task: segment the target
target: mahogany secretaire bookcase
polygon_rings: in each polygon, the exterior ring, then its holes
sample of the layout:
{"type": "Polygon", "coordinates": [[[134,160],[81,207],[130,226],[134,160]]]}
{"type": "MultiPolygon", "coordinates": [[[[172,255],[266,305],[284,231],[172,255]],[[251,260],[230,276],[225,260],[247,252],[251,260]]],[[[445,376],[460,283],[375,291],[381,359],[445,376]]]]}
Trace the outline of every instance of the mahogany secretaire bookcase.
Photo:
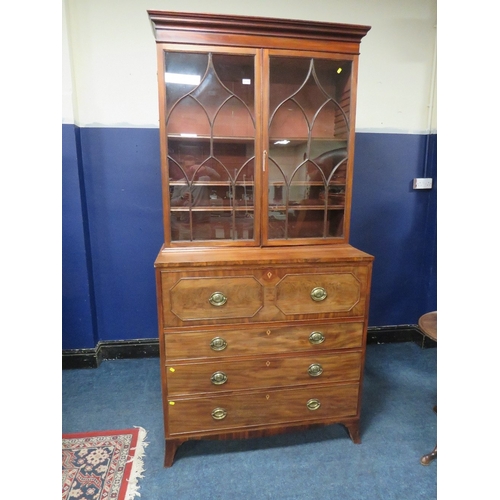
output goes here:
{"type": "Polygon", "coordinates": [[[371,275],[373,257],[349,245],[359,43],[370,27],[364,26],[250,17],[148,11],[157,43],[161,159],[164,217],[164,243],[155,262],[156,271],[165,437],[165,466],[171,466],[178,446],[188,439],[220,439],[254,437],[336,423],[345,425],[353,442],[359,443],[360,408],[371,275]]]}

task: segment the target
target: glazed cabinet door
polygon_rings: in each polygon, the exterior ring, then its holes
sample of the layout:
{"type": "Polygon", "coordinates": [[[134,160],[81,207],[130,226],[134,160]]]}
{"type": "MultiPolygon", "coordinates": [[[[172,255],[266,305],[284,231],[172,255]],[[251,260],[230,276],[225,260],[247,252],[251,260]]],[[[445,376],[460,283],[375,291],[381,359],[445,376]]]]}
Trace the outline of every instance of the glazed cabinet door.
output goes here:
{"type": "Polygon", "coordinates": [[[349,236],[354,132],[357,56],[298,51],[159,44],[159,65],[164,69],[159,76],[161,120],[165,239],[167,246],[239,246],[347,243],[349,236]]]}
{"type": "Polygon", "coordinates": [[[159,76],[162,146],[163,199],[165,210],[165,240],[168,246],[255,245],[259,238],[260,205],[256,202],[257,160],[261,155],[257,138],[260,134],[260,103],[255,97],[259,95],[260,53],[255,49],[188,46],[162,44],[158,46],[159,67],[164,69],[159,76]]]}
{"type": "Polygon", "coordinates": [[[266,161],[265,181],[267,185],[264,219],[264,242],[270,245],[282,245],[304,243],[348,242],[350,193],[354,131],[350,124],[354,122],[354,87],[356,62],[355,56],[328,55],[324,53],[285,51],[265,51],[265,79],[268,89],[265,94],[265,128],[267,135],[265,147],[266,161]]]}

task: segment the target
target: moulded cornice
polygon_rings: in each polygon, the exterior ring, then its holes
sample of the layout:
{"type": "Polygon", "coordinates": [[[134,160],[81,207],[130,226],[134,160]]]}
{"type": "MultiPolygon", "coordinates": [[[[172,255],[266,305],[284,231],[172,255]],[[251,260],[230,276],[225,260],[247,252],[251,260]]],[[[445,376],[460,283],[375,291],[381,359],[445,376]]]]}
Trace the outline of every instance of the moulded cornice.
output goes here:
{"type": "Polygon", "coordinates": [[[244,16],[204,14],[152,11],[147,11],[154,28],[155,36],[158,42],[164,41],[163,33],[170,31],[199,32],[217,34],[248,35],[256,35],[268,37],[305,38],[327,41],[339,41],[355,43],[359,44],[361,40],[371,28],[370,26],[310,21],[244,16]]]}

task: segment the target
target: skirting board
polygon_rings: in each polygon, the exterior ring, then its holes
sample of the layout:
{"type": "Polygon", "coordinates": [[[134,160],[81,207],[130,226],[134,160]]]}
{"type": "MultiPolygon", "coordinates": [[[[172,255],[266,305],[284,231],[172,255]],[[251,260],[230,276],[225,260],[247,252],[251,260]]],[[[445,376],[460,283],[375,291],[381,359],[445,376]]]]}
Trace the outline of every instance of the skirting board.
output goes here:
{"type": "Polygon", "coordinates": [[[159,343],[158,339],[138,339],[126,341],[100,341],[95,348],[85,349],[63,350],[62,355],[62,369],[85,368],[97,368],[103,360],[120,359],[145,358],[159,357],[159,343]]]}
{"type": "MultiPolygon", "coordinates": [[[[100,341],[95,348],[67,350],[62,351],[62,369],[97,368],[103,360],[159,357],[159,344],[158,339],[139,339],[126,341],[100,341]]],[[[400,326],[369,327],[367,333],[367,344],[381,344],[399,342],[415,342],[423,348],[436,347],[436,343],[422,334],[417,325],[398,325],[400,326]]]]}

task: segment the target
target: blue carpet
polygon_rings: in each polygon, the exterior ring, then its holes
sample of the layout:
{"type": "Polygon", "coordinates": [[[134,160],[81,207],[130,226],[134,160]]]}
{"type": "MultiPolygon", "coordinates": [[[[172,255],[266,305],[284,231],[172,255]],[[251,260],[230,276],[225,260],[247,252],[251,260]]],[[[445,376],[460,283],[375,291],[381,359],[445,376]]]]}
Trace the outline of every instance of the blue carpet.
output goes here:
{"type": "Polygon", "coordinates": [[[360,433],[362,444],[354,445],[342,425],[334,425],[308,431],[258,439],[227,441],[191,441],[179,446],[172,468],[163,468],[164,448],[159,359],[132,359],[104,361],[98,369],[64,370],[62,375],[63,433],[125,428],[140,426],[146,429],[148,445],[144,461],[145,477],[139,481],[141,500],[258,500],[271,499],[302,500],[316,499],[355,500],[404,500],[435,499],[437,495],[437,459],[427,467],[420,465],[420,456],[431,451],[436,444],[437,416],[432,410],[437,401],[437,348],[422,349],[416,343],[370,344],[367,348],[360,433]]]}

